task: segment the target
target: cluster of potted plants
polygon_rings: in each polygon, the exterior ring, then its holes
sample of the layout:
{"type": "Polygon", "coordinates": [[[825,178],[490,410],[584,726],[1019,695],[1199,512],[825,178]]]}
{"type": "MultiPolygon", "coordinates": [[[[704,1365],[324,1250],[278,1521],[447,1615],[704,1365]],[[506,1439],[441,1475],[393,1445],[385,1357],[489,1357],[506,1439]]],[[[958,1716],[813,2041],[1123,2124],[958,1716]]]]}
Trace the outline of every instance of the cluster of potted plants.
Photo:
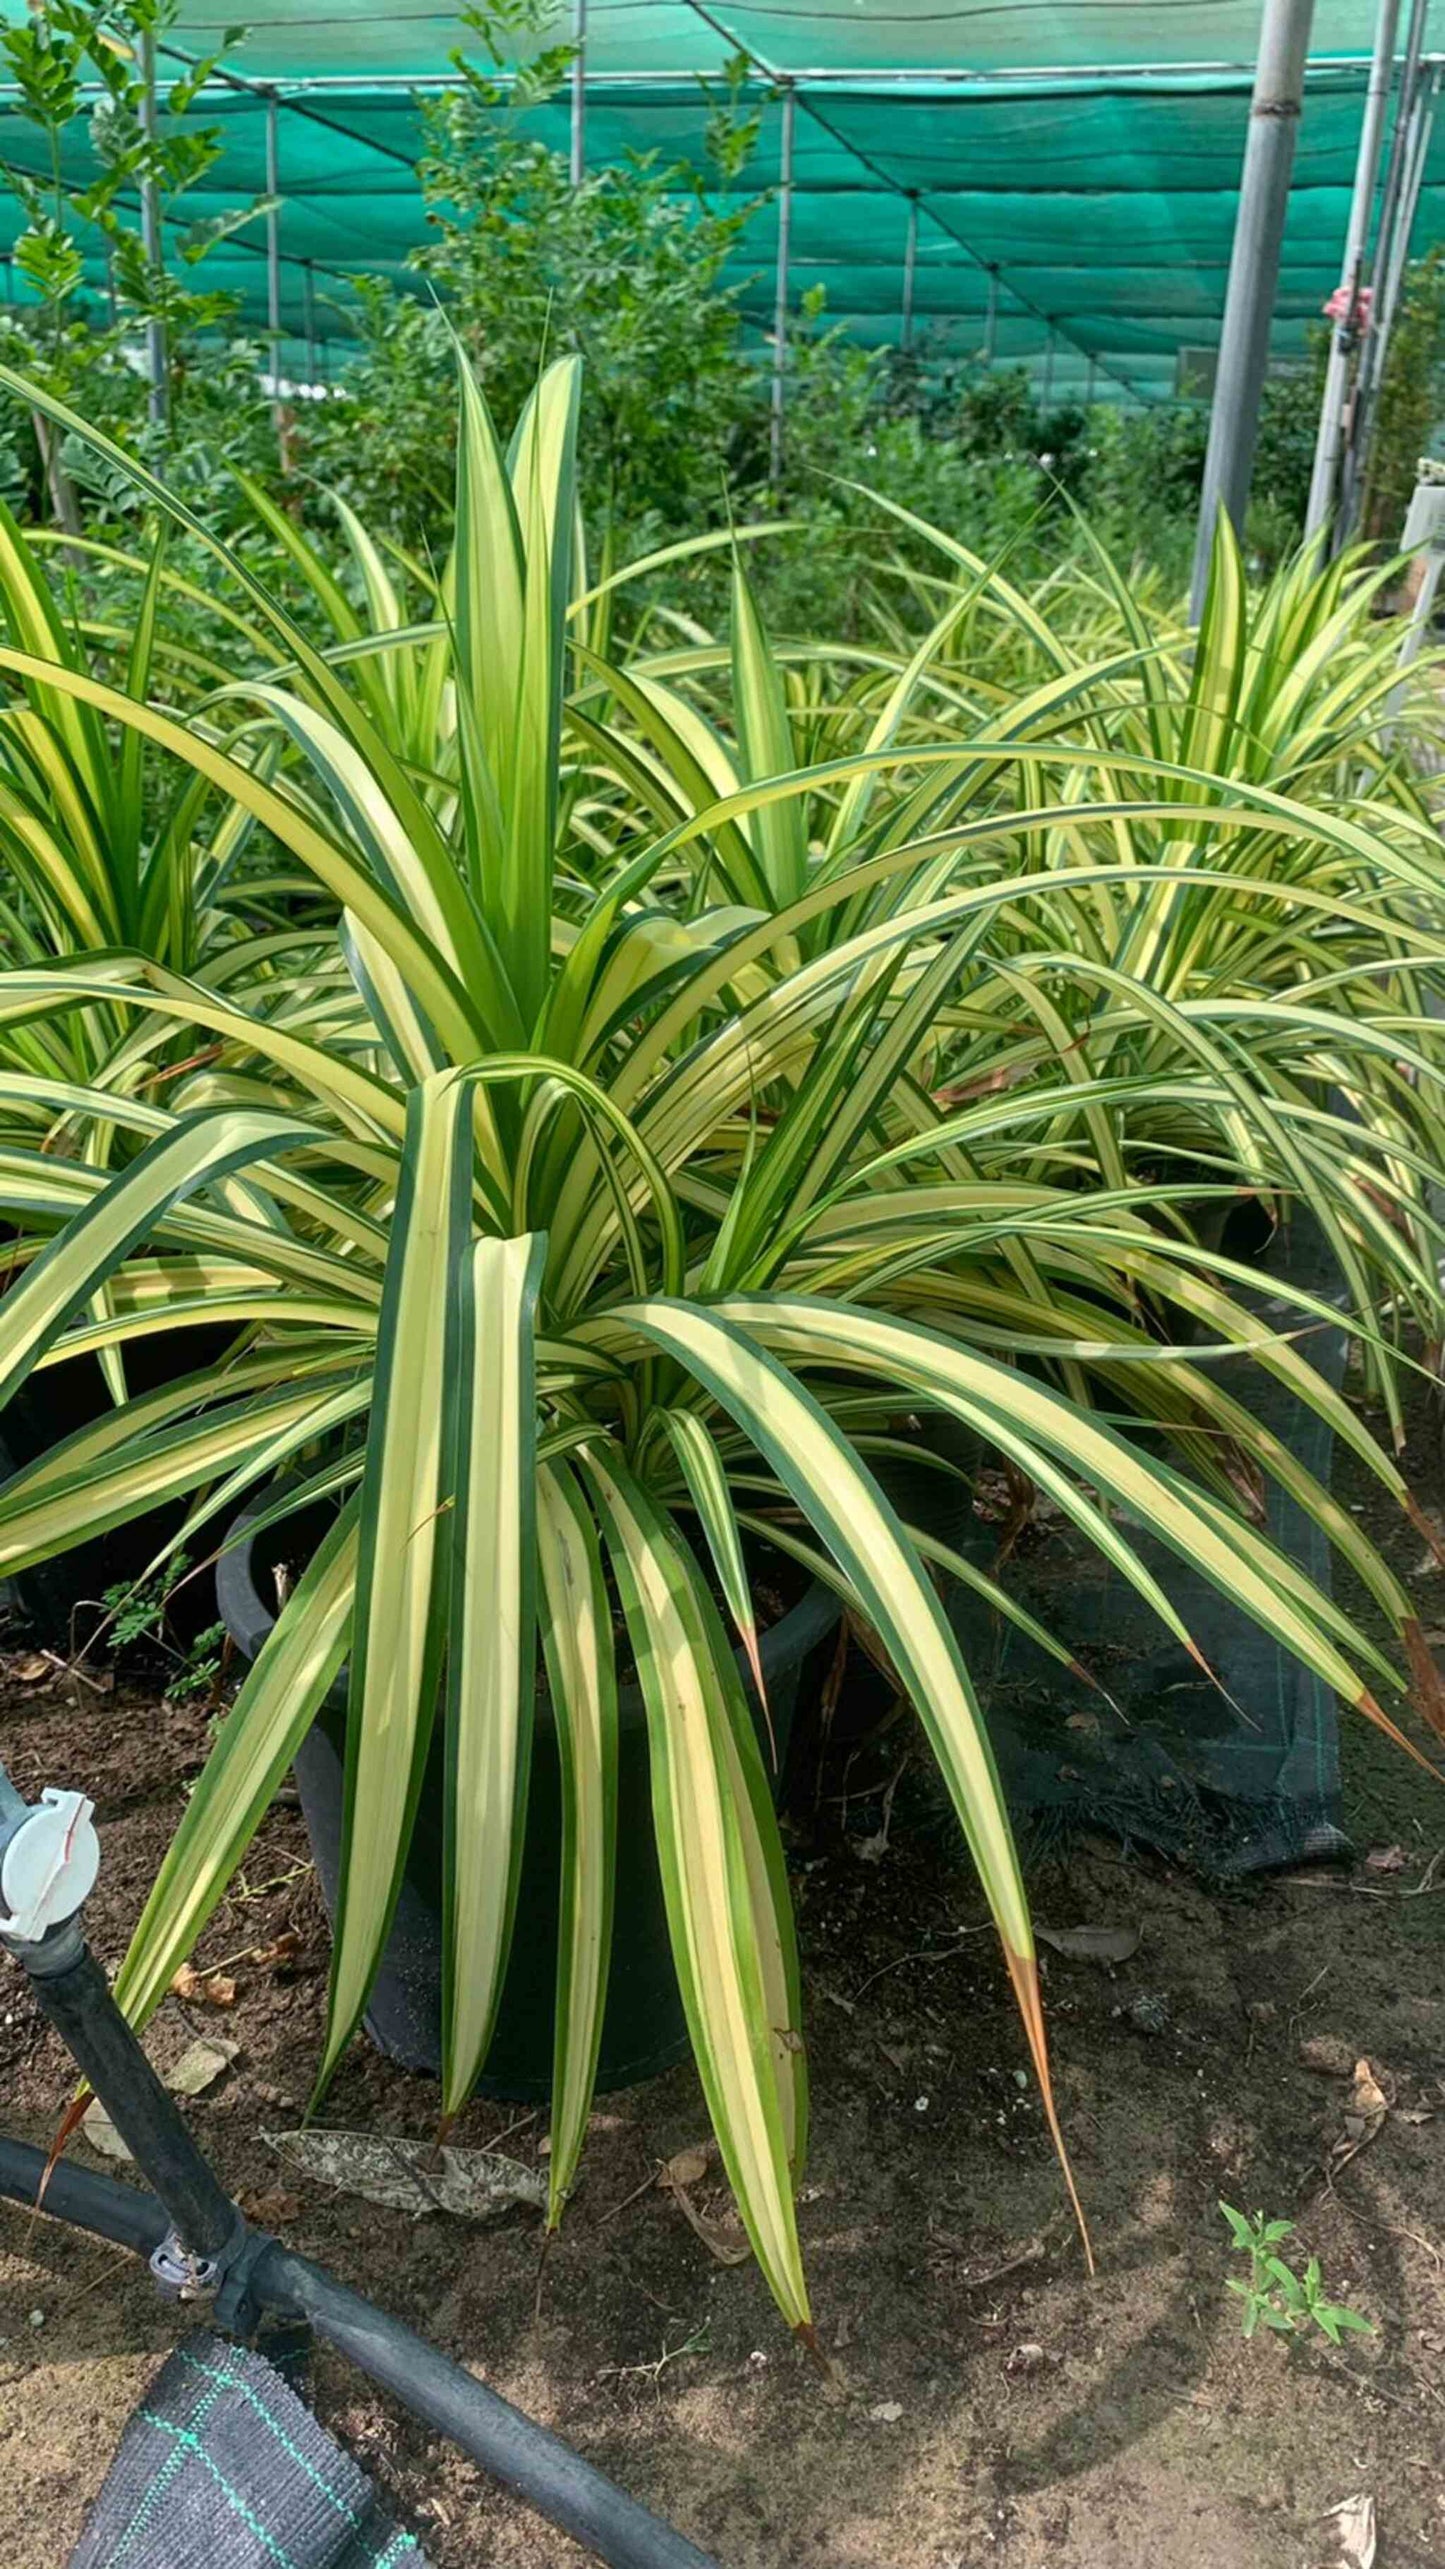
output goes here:
{"type": "MultiPolygon", "coordinates": [[[[155,2008],[225,1890],[281,1778],[302,1760],[335,1934],[323,2086],[368,2011],[438,2069],[444,2122],[481,2081],[552,2095],[551,2221],[562,2217],[595,2088],[667,2055],[674,1981],[726,2168],[762,2269],[789,2324],[811,2325],[793,2203],[807,2126],[806,2046],[774,1764],[803,1668],[841,1609],[871,1627],[927,1733],[991,1907],[1053,2123],[1029,1910],[980,1708],[938,1577],[962,1578],[1050,1646],[995,1574],[888,1498],[889,1464],[939,1417],[1047,1495],[1186,1644],[1190,1636],[1133,1539],[1142,1523],[1373,1719],[1402,1682],[1440,1727],[1439,1694],[1410,1600],[1353,1519],[1214,1377],[1213,1357],[1242,1349],[1316,1408],[1408,1509],[1398,1466],[1308,1361],[1309,1330],[1336,1311],[1296,1292],[1298,1331],[1263,1335],[1213,1217],[1245,1192],[1279,1214],[1307,1199],[1335,1252],[1365,1378],[1394,1417],[1412,1329],[1439,1334],[1432,1177],[1442,1143],[1436,840],[1401,749],[1377,745],[1394,671],[1357,566],[1296,564],[1251,599],[1227,528],[1198,645],[1140,608],[1111,564],[1045,611],[943,534],[926,622],[865,652],[765,632],[737,543],[727,642],[666,621],[667,553],[589,583],[574,482],[580,369],[552,366],[505,447],[462,365],[455,553],[436,575],[387,551],[343,512],[339,559],[255,497],[300,597],[289,606],[185,504],[99,439],[154,510],[130,644],[61,617],[37,545],[0,524],[0,852],[10,957],[0,975],[0,1211],[11,1233],[0,1319],[0,1430],[28,1389],[91,1367],[89,1411],[0,1488],[0,1573],[147,1520],[158,1559],[217,1547],[230,1624],[252,1660],[140,1920],[117,1987],[135,2022],[155,2008]],[[1274,1547],[1259,1523],[1265,1483],[1281,1481],[1364,1582],[1397,1638],[1393,1657],[1274,1547]],[[375,1991],[397,1915],[436,1942],[436,2021],[375,1991]],[[168,569],[163,531],[181,527],[205,581],[168,569]]],[[[67,434],[85,424],[27,387],[67,434]]]]}

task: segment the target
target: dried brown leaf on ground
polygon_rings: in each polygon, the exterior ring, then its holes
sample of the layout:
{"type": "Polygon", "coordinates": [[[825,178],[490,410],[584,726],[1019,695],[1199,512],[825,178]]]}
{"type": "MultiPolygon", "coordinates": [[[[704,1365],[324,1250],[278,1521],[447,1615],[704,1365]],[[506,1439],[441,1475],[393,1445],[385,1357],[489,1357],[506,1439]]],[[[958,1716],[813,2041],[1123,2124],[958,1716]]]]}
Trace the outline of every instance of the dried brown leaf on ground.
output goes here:
{"type": "Polygon", "coordinates": [[[740,2221],[731,2206],[722,2222],[701,2213],[692,2198],[689,2188],[703,2181],[716,2152],[714,2142],[708,2140],[676,2152],[658,2169],[657,2187],[671,2194],[688,2223],[716,2261],[725,2266],[742,2265],[752,2253],[740,2221]]]}
{"type": "Polygon", "coordinates": [[[724,2220],[718,2221],[702,2214],[694,2202],[686,2185],[675,2182],[669,2190],[691,2228],[716,2262],[726,2267],[740,2266],[750,2259],[752,2251],[738,2215],[730,2209],[724,2220]]]}
{"type": "Polygon", "coordinates": [[[1328,2510],[1325,2521],[1333,2525],[1337,2549],[1331,2569],[1373,2569],[1377,2546],[1375,2503],[1371,2494],[1360,2491],[1328,2510]]]}
{"type": "Polygon", "coordinates": [[[1140,1929],[1130,1925],[1108,1926],[1081,1925],[1073,1928],[1054,1928],[1036,1924],[1035,1934],[1038,1941],[1066,1958],[1092,1960],[1105,1965],[1117,1965],[1129,1960],[1137,1950],[1140,1942],[1140,1929]]]}
{"type": "Polygon", "coordinates": [[[1408,1862],[1407,1851],[1399,1844],[1370,1848],[1364,1859],[1365,1870],[1380,1874],[1392,1874],[1403,1870],[1408,1862]]]}
{"type": "Polygon", "coordinates": [[[183,2002],[206,2005],[223,2009],[234,2006],[237,1998],[237,1984],[234,1978],[222,1972],[204,1973],[188,1963],[181,1966],[171,1984],[172,1993],[183,2002]]]}
{"type": "Polygon", "coordinates": [[[675,2153],[658,2169],[657,2185],[665,2190],[698,2183],[704,2178],[714,2153],[714,2145],[708,2140],[700,2144],[685,2148],[675,2153]]]}
{"type": "Polygon", "coordinates": [[[1328,2167],[1331,2177],[1377,2137],[1385,2122],[1389,2108],[1389,2100],[1368,2060],[1363,2057],[1356,2061],[1350,2093],[1345,2103],[1342,2132],[1330,2148],[1328,2167]]]}
{"type": "Polygon", "coordinates": [[[272,1943],[255,1948],[247,1958],[256,1968],[274,1971],[279,1971],[294,1966],[300,1958],[301,1940],[298,1931],[291,1929],[283,1932],[272,1943]]]}
{"type": "Polygon", "coordinates": [[[261,2133],[263,2141],[303,2176],[385,2207],[403,2210],[418,2219],[438,2210],[457,2218],[478,2221],[494,2218],[517,2204],[543,2209],[548,2193],[544,2175],[501,2153],[376,2134],[321,2128],[261,2133]]]}
{"type": "Polygon", "coordinates": [[[1355,2064],[1351,2095],[1346,2108],[1346,2122],[1359,2124],[1366,2132],[1371,2132],[1382,2123],[1388,2110],[1389,2098],[1368,2059],[1362,2057],[1355,2064]]]}

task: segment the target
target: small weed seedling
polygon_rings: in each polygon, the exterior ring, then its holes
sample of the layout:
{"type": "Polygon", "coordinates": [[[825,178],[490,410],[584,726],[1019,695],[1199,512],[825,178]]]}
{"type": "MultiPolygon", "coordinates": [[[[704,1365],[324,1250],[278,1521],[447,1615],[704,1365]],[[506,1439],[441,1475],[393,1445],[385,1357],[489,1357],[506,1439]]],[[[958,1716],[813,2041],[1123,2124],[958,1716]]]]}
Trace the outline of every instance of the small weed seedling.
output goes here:
{"type": "Polygon", "coordinates": [[[1283,2219],[1267,2220],[1258,2212],[1252,2220],[1221,2200],[1219,2208],[1231,2228],[1237,2253],[1250,2258],[1249,2281],[1230,2276],[1227,2287],[1244,2301],[1242,2336],[1250,2339],[1261,2324],[1281,2334],[1301,2334],[1313,2323],[1338,2348],[1345,2333],[1374,2334],[1373,2325],[1356,2311],[1324,2298],[1319,2260],[1311,2256],[1301,2278],[1276,2252],[1280,2243],[1293,2234],[1295,2224],[1283,2219]]]}
{"type": "Polygon", "coordinates": [[[220,1620],[198,1633],[184,1651],[169,1638],[167,1618],[171,1595],[185,1580],[190,1568],[188,1553],[180,1551],[165,1571],[131,1583],[122,1583],[104,1590],[102,1598],[112,1644],[118,1654],[142,1640],[152,1641],[175,1666],[165,1690],[169,1701],[181,1703],[215,1690],[225,1659],[226,1627],[220,1620]]]}
{"type": "Polygon", "coordinates": [[[188,1555],[181,1553],[172,1567],[169,1578],[158,1572],[149,1577],[113,1585],[101,1593],[113,1647],[120,1651],[145,1638],[160,1640],[163,1634],[170,1589],[188,1568],[188,1555]]]}

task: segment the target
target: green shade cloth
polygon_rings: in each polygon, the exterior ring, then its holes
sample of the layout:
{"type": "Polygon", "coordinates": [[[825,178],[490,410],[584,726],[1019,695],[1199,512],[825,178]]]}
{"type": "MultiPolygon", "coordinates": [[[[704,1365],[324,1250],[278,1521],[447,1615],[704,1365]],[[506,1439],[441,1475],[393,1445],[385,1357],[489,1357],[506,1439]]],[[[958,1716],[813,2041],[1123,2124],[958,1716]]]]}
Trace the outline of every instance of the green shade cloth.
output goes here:
{"type": "MultiPolygon", "coordinates": [[[[636,150],[704,166],[704,125],[728,58],[745,50],[763,126],[747,192],[776,186],[783,114],[770,74],[793,80],[796,98],[791,300],[822,286],[828,316],[871,346],[900,340],[909,194],[918,200],[915,337],[941,359],[982,353],[992,299],[996,359],[1028,364],[1061,400],[1086,391],[1137,403],[1172,396],[1183,352],[1218,345],[1260,13],[1259,0],[787,0],[718,9],[677,0],[589,0],[585,153],[595,169],[636,150]]],[[[448,6],[381,9],[332,0],[255,0],[230,69],[279,93],[283,368],[300,370],[308,342],[350,336],[357,274],[401,276],[426,227],[413,167],[422,136],[418,86],[439,86],[466,31],[448,6]]],[[[1375,14],[1373,0],[1318,0],[1273,337],[1276,362],[1298,362],[1339,271],[1375,14]]],[[[185,221],[244,203],[264,190],[266,106],[257,92],[211,84],[193,112],[224,129],[223,157],[185,202],[185,221]]],[[[772,328],[777,208],[760,206],[731,278],[758,341],[772,328]]],[[[266,320],[265,226],[259,222],[211,254],[200,277],[239,295],[248,328],[266,320]]],[[[230,22],[213,0],[184,0],[163,74],[215,47],[230,22]]],[[[1445,110],[1441,111],[1414,233],[1418,252],[1445,232],[1445,110]]],[[[0,104],[0,149],[13,167],[37,168],[42,139],[0,104]]],[[[528,115],[527,128],[566,151],[570,110],[566,97],[528,115]]],[[[79,119],[66,150],[76,176],[87,168],[87,126],[79,119]]],[[[22,219],[13,196],[0,209],[0,251],[22,219]]],[[[0,18],[22,18],[26,0],[0,0],[0,18]]],[[[105,287],[98,244],[91,281],[105,287]]]]}

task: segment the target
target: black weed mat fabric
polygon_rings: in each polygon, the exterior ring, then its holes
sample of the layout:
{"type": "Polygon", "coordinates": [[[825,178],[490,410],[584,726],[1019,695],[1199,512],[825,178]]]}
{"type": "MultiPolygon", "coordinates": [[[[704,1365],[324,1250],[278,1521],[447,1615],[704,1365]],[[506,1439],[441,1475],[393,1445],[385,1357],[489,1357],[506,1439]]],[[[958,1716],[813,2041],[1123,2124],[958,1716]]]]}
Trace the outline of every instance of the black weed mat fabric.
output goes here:
{"type": "MultiPolygon", "coordinates": [[[[1121,1516],[1121,1531],[1171,1600],[1219,1683],[1206,1674],[1133,1587],[1075,1530],[1056,1523],[1044,1544],[998,1563],[996,1530],[973,1513],[970,1485],[978,1450],[966,1434],[932,1419],[925,1440],[964,1477],[950,1481],[916,1464],[880,1464],[879,1474],[901,1511],[995,1574],[1016,1600],[1099,1681],[1073,1674],[959,1581],[945,1582],[948,1610],[976,1687],[1014,1822],[1031,1858],[1050,1852],[1076,1829],[1103,1829],[1127,1845],[1147,1845],[1218,1879],[1343,1853],[1336,1700],[1328,1687],[1141,1521],[1121,1516]]],[[[1258,1258],[1258,1290],[1234,1290],[1268,1330],[1299,1330],[1301,1311],[1277,1290],[1276,1279],[1338,1305],[1339,1273],[1317,1225],[1301,1214],[1258,1258]]],[[[1212,1366],[1216,1376],[1326,1488],[1331,1477],[1331,1428],[1258,1364],[1233,1356],[1212,1366]]],[[[1330,1545],[1311,1517],[1275,1483],[1268,1494],[1267,1533],[1327,1596],[1330,1592],[1330,1545]]],[[[1304,1340],[1310,1361],[1335,1391],[1344,1381],[1346,1332],[1314,1324],[1304,1340]]]]}
{"type": "MultiPolygon", "coordinates": [[[[1044,1829],[1069,1817],[1183,1858],[1207,1875],[1225,1876],[1339,1856],[1348,1846],[1342,1829],[1337,1706],[1332,1690],[1139,1520],[1122,1526],[1143,1564],[1162,1585],[1219,1683],[1202,1671],[1134,1589],[1076,1542],[1071,1562],[1032,1589],[1023,1564],[1014,1591],[1108,1688],[1111,1701],[1071,1676],[1014,1630],[997,1636],[988,1722],[1009,1797],[1044,1829]]],[[[1214,1376],[1328,1489],[1334,1440],[1328,1424],[1248,1358],[1214,1364],[1214,1376]]],[[[1270,1289],[1274,1277],[1331,1302],[1342,1290],[1332,1255],[1313,1221],[1300,1215],[1260,1258],[1261,1286],[1254,1296],[1235,1290],[1268,1330],[1299,1330],[1299,1307],[1270,1289]]],[[[1327,1597],[1331,1589],[1331,1547],[1313,1519],[1275,1483],[1268,1492],[1266,1532],[1327,1597]]],[[[1304,1340],[1310,1362],[1335,1391],[1344,1382],[1346,1333],[1315,1326],[1304,1340]]],[[[976,1600],[958,1597],[952,1614],[966,1646],[983,1642],[976,1600]]]]}
{"type": "Polygon", "coordinates": [[[425,2569],[424,2557],[412,2536],[396,2530],[381,2514],[368,2481],[263,2356],[199,2330],[170,2356],[126,2426],[118,2451],[70,2563],[70,2569],[425,2569]]]}

